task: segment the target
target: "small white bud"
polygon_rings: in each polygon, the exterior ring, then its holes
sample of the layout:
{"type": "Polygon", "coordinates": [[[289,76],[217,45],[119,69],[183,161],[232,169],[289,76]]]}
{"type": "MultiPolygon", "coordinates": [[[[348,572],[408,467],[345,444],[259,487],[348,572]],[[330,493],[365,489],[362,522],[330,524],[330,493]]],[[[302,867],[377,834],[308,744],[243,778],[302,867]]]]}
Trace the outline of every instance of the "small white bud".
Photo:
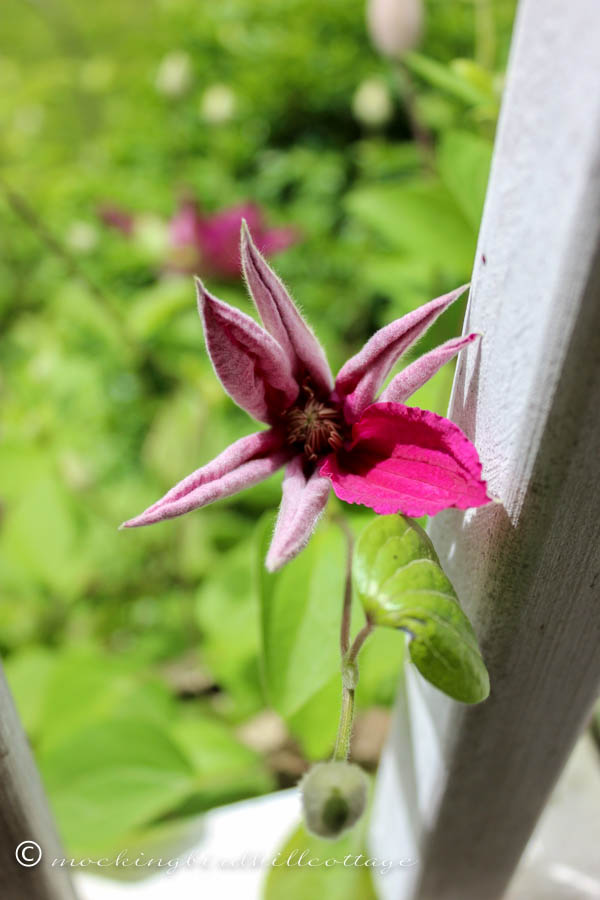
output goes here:
{"type": "Polygon", "coordinates": [[[155,81],[156,88],[159,93],[169,97],[178,97],[185,93],[192,84],[192,65],[189,55],[183,51],[175,51],[165,56],[159,66],[155,81]]]}
{"type": "Polygon", "coordinates": [[[317,836],[334,839],[357,823],[364,812],[367,804],[368,788],[367,778],[361,768],[354,764],[340,761],[315,764],[304,777],[301,783],[302,802],[305,821],[308,830],[317,836]]]}
{"type": "Polygon", "coordinates": [[[134,222],[133,238],[139,249],[147,256],[158,261],[163,259],[168,250],[169,242],[168,226],[164,221],[154,214],[144,214],[137,217],[134,222]]]}
{"type": "Polygon", "coordinates": [[[386,82],[379,78],[368,78],[358,86],[352,101],[352,107],[355,118],[366,127],[375,128],[386,124],[393,115],[393,102],[386,82]]]}
{"type": "Polygon", "coordinates": [[[210,86],[205,90],[200,102],[200,115],[207,122],[214,124],[221,124],[227,122],[234,116],[236,109],[236,98],[234,93],[227,85],[218,83],[210,86]]]}
{"type": "Polygon", "coordinates": [[[397,58],[418,44],[422,32],[423,22],[423,13],[422,0],[368,0],[367,9],[367,24],[371,39],[375,47],[382,55],[397,58]]]}
{"type": "Polygon", "coordinates": [[[70,249],[78,253],[86,254],[94,249],[98,242],[98,231],[95,226],[87,222],[78,220],[73,222],[70,226],[66,236],[66,241],[70,249]]]}

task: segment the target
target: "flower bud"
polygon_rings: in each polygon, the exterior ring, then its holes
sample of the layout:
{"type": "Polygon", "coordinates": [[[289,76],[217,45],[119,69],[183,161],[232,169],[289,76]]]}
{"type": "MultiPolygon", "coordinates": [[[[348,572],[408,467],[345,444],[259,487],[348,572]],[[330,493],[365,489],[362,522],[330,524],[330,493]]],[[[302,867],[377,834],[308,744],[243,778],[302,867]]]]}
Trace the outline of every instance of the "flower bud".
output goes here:
{"type": "Polygon", "coordinates": [[[421,35],[423,22],[423,12],[421,0],[368,0],[367,7],[367,24],[371,39],[375,47],[382,55],[397,58],[417,45],[421,35]]]}
{"type": "Polygon", "coordinates": [[[368,128],[376,128],[384,126],[392,117],[394,111],[393,102],[387,84],[381,78],[369,78],[360,83],[354,95],[352,102],[352,108],[355,118],[363,125],[368,128]]]}
{"type": "Polygon", "coordinates": [[[178,97],[182,95],[190,88],[193,78],[192,62],[188,54],[183,51],[177,50],[166,55],[160,63],[155,80],[155,85],[158,92],[167,97],[178,97]]]}
{"type": "Polygon", "coordinates": [[[301,784],[302,802],[305,821],[309,831],[317,836],[334,839],[351,827],[359,820],[366,808],[368,788],[367,776],[357,765],[341,761],[317,763],[306,775],[301,784]]]}

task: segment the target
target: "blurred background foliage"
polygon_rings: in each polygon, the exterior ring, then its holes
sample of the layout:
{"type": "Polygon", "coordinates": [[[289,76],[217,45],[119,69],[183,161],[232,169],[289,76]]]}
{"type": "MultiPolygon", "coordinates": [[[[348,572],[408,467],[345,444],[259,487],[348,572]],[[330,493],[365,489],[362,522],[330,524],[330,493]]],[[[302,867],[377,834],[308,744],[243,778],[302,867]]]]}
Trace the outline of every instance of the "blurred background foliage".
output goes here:
{"type": "MultiPolygon", "coordinates": [[[[514,10],[514,0],[427,0],[423,41],[396,63],[379,55],[368,39],[363,0],[153,0],[84,4],[69,0],[4,0],[0,41],[0,401],[0,650],[68,849],[72,854],[95,855],[138,842],[184,840],[196,812],[296,782],[309,760],[327,755],[334,739],[339,689],[337,638],[345,549],[340,529],[326,521],[307,550],[276,579],[261,570],[261,548],[280,494],[278,478],[212,508],[148,529],[118,534],[117,525],[253,426],[217,385],[204,349],[191,278],[165,269],[166,225],[184,191],[209,215],[243,202],[257,203],[272,226],[294,226],[298,240],[274,261],[326,345],[334,369],[379,326],[470,278],[514,10]],[[98,211],[108,204],[136,217],[131,235],[105,225],[98,211]],[[282,635],[279,650],[260,653],[267,634],[282,635]]],[[[385,633],[365,649],[354,755],[374,768],[401,664],[402,639],[385,633]]],[[[415,396],[414,404],[445,412],[452,372],[449,366],[415,396]]],[[[464,305],[447,314],[424,340],[422,350],[459,332],[464,305]]],[[[242,282],[210,280],[222,298],[250,310],[242,282]]]]}

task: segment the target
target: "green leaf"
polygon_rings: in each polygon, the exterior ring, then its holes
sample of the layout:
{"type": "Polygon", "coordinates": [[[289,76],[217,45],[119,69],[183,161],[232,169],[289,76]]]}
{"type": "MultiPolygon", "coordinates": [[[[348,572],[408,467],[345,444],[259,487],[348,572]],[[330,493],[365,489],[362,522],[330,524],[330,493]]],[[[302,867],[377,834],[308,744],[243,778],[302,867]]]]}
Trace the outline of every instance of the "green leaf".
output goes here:
{"type": "Polygon", "coordinates": [[[288,717],[287,723],[290,731],[300,746],[305,757],[311,760],[320,760],[331,754],[333,750],[337,733],[341,696],[341,680],[339,670],[323,687],[310,697],[308,701],[292,715],[288,717]]]}
{"type": "Polygon", "coordinates": [[[357,543],[353,565],[354,583],[366,613],[378,625],[402,629],[410,635],[409,650],[411,659],[425,678],[453,698],[466,703],[478,703],[489,695],[489,679],[471,624],[460,607],[452,585],[443,571],[430,539],[417,523],[404,517],[391,515],[376,518],[362,533],[357,543]]]}
{"type": "Polygon", "coordinates": [[[116,848],[120,836],[166,812],[191,793],[194,787],[194,771],[190,762],[163,729],[148,721],[120,718],[105,720],[88,726],[38,757],[43,779],[68,852],[83,855],[116,848]]]}
{"type": "Polygon", "coordinates": [[[233,701],[235,718],[249,715],[261,708],[263,700],[258,663],[260,641],[257,603],[252,591],[252,578],[253,548],[251,542],[241,542],[237,547],[220,557],[219,564],[198,590],[196,606],[196,618],[202,632],[202,659],[219,685],[227,689],[229,703],[233,701]]]}
{"type": "Polygon", "coordinates": [[[348,195],[346,201],[349,212],[397,251],[404,251],[411,262],[412,269],[425,264],[458,277],[469,276],[476,243],[476,233],[446,187],[437,178],[414,178],[403,182],[374,184],[357,188],[348,195]]]}
{"type": "Polygon", "coordinates": [[[277,573],[269,574],[264,567],[264,559],[272,531],[272,517],[262,521],[259,531],[259,584],[263,648],[263,668],[268,695],[273,707],[286,719],[301,709],[309,699],[324,687],[340,669],[339,646],[339,630],[345,575],[346,544],[339,526],[323,523],[299,556],[277,573]]]}
{"type": "Polygon", "coordinates": [[[492,156],[493,146],[489,140],[468,132],[460,131],[450,131],[443,135],[438,152],[438,166],[441,178],[474,229],[478,229],[482,213],[492,156]]]}
{"type": "Polygon", "coordinates": [[[36,741],[39,732],[43,711],[45,693],[41,686],[46,685],[56,664],[56,656],[48,648],[37,646],[28,647],[10,656],[5,663],[6,676],[23,725],[30,740],[36,741]]]}
{"type": "Polygon", "coordinates": [[[410,70],[431,85],[445,92],[469,105],[486,105],[496,101],[492,88],[491,83],[475,83],[470,71],[467,76],[461,68],[451,67],[414,51],[404,54],[403,61],[410,70]]]}
{"type": "Polygon", "coordinates": [[[370,866],[364,865],[369,856],[366,846],[366,815],[360,822],[343,837],[335,841],[321,839],[309,834],[302,825],[296,829],[276,856],[276,864],[270,869],[265,886],[265,900],[306,900],[310,897],[325,897],[329,900],[376,900],[370,866]],[[325,865],[325,861],[336,859],[338,863],[325,865]],[[307,864],[312,859],[312,866],[307,864]]]}
{"type": "Polygon", "coordinates": [[[188,815],[227,803],[262,794],[274,789],[274,783],[260,755],[237,740],[227,725],[214,718],[194,712],[193,716],[181,716],[170,731],[173,738],[196,768],[195,790],[172,815],[188,815]]]}
{"type": "Polygon", "coordinates": [[[56,653],[55,661],[40,693],[40,705],[37,721],[39,732],[37,736],[42,752],[48,751],[56,745],[61,746],[71,735],[92,724],[108,718],[125,715],[133,708],[137,717],[159,722],[168,722],[172,712],[172,700],[166,687],[160,682],[141,678],[129,662],[103,654],[85,650],[56,653]]]}

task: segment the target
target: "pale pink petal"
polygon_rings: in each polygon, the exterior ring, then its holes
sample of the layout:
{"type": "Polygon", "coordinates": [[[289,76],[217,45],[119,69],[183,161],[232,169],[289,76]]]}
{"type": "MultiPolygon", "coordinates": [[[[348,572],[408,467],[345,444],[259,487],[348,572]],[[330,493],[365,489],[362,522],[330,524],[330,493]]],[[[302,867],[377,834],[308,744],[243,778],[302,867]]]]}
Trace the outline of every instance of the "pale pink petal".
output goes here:
{"type": "Polygon", "coordinates": [[[344,364],[336,379],[336,390],[340,398],[344,398],[344,412],[348,422],[356,422],[365,408],[373,401],[378,390],[396,362],[451,304],[461,296],[469,286],[465,285],[453,291],[435,299],[389,324],[375,333],[358,353],[344,364]]]}
{"type": "Polygon", "coordinates": [[[486,492],[486,484],[481,477],[481,464],[475,447],[454,423],[433,413],[395,403],[384,402],[371,405],[354,426],[352,443],[346,448],[327,457],[320,468],[320,473],[331,479],[334,492],[343,501],[367,505],[379,514],[401,513],[413,517],[431,515],[450,507],[462,509],[481,506],[491,501],[486,492]]]}
{"type": "Polygon", "coordinates": [[[290,451],[283,448],[283,438],[276,431],[268,430],[242,438],[234,443],[213,460],[182,480],[142,514],[123,523],[122,528],[136,527],[151,524],[180,515],[236,493],[265,479],[279,468],[289,459],[290,451]]]}
{"type": "Polygon", "coordinates": [[[292,374],[288,358],[277,342],[250,317],[214,297],[205,289],[200,280],[196,278],[199,310],[203,322],[207,349],[217,375],[226,391],[237,404],[257,420],[271,423],[295,401],[300,388],[292,374]]]}
{"type": "Polygon", "coordinates": [[[454,338],[435,348],[415,361],[397,375],[393,379],[378,398],[378,402],[392,402],[403,403],[432,377],[447,362],[457,355],[464,348],[481,336],[476,332],[460,338],[454,338]]]}
{"type": "Polygon", "coordinates": [[[333,386],[332,375],[324,352],[314,334],[302,317],[283,284],[266,262],[252,241],[248,228],[243,224],[242,229],[242,240],[241,251],[243,271],[247,281],[249,290],[266,329],[278,342],[289,358],[294,373],[298,380],[302,381],[306,375],[310,376],[314,387],[328,396],[333,386]]]}
{"type": "Polygon", "coordinates": [[[169,222],[169,235],[171,243],[174,247],[186,247],[191,245],[195,247],[198,242],[200,230],[203,221],[198,204],[193,199],[185,198],[180,201],[177,211],[169,222]]]}
{"type": "Polygon", "coordinates": [[[282,500],[271,545],[266,558],[266,566],[269,571],[275,571],[296,556],[307,543],[327,502],[331,487],[330,481],[320,476],[318,472],[314,472],[307,479],[304,473],[302,457],[296,456],[287,467],[282,490],[282,500]]]}

